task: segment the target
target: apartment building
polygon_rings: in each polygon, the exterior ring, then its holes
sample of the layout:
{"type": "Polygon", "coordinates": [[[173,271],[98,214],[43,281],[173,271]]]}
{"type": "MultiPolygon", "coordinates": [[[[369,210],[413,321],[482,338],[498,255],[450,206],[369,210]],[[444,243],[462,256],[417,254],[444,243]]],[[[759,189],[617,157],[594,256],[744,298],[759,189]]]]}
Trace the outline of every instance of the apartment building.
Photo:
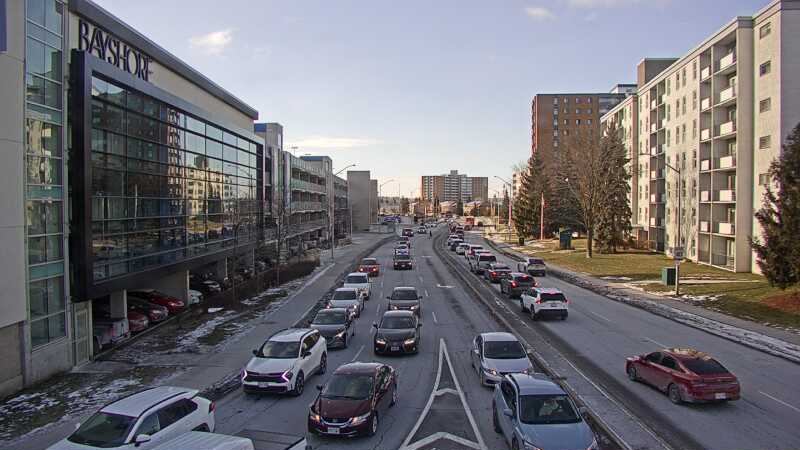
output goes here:
{"type": "Polygon", "coordinates": [[[461,201],[464,203],[477,200],[488,200],[488,177],[470,177],[465,174],[459,174],[457,170],[451,170],[448,174],[424,176],[421,177],[421,191],[422,201],[431,205],[438,199],[439,202],[448,201],[456,202],[461,201]]]}
{"type": "MultiPolygon", "coordinates": [[[[800,80],[795,75],[800,65],[800,0],[777,0],[750,17],[737,17],[686,54],[656,74],[645,59],[639,66],[638,119],[630,124],[636,127],[638,158],[634,215],[636,224],[645,226],[649,248],[672,255],[674,247],[682,247],[688,259],[737,272],[759,271],[749,241],[761,233],[753,214],[760,206],[768,178],[769,163],[780,155],[782,143],[800,120],[800,80]]],[[[603,121],[614,120],[619,111],[614,109],[603,121]]]]}

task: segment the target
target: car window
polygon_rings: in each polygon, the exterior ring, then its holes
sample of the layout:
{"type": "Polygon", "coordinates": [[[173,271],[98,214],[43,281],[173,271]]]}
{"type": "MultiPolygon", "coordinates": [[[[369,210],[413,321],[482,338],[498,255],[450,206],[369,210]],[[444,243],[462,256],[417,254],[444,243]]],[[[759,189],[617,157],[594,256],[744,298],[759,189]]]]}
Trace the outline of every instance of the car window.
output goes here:
{"type": "Polygon", "coordinates": [[[371,396],[373,383],[373,378],[371,375],[355,374],[334,374],[324,387],[320,395],[323,398],[367,399],[371,396]]]}
{"type": "Polygon", "coordinates": [[[141,434],[154,435],[160,431],[161,429],[158,412],[154,412],[148,416],[144,419],[139,427],[136,431],[136,435],[141,434]]]}
{"type": "Polygon", "coordinates": [[[662,358],[662,359],[660,364],[665,367],[674,370],[680,370],[675,360],[675,359],[670,356],[666,355],[662,358]]]}
{"type": "Polygon", "coordinates": [[[700,375],[709,374],[726,374],[730,372],[727,369],[714,359],[706,356],[705,358],[689,359],[682,361],[684,366],[690,371],[700,375]]]}
{"type": "Polygon", "coordinates": [[[313,336],[310,335],[303,339],[301,350],[302,348],[302,352],[310,351],[313,347],[314,345],[314,341],[313,336]]]}
{"type": "Polygon", "coordinates": [[[527,355],[521,344],[517,341],[488,341],[483,344],[483,349],[486,358],[495,359],[516,359],[525,358],[527,355]]]}
{"type": "Polygon", "coordinates": [[[368,258],[362,260],[362,265],[376,265],[378,264],[376,259],[368,258]]]}
{"type": "Polygon", "coordinates": [[[410,329],[415,328],[415,322],[413,317],[405,317],[389,316],[383,318],[378,328],[385,329],[410,329]]]}
{"type": "Polygon", "coordinates": [[[346,322],[346,312],[340,311],[320,310],[317,314],[313,320],[312,324],[323,325],[329,325],[342,324],[346,322]]]}
{"type": "Polygon", "coordinates": [[[357,299],[357,294],[356,290],[352,290],[348,289],[349,290],[338,290],[334,292],[332,299],[335,300],[353,300],[357,299]]]}
{"type": "Polygon", "coordinates": [[[515,411],[515,405],[516,405],[514,389],[509,382],[505,380],[501,382],[501,392],[504,399],[508,407],[513,411],[515,411]]]}
{"type": "Polygon", "coordinates": [[[367,275],[349,275],[346,279],[345,283],[360,284],[369,283],[369,280],[367,275]]]}
{"type": "Polygon", "coordinates": [[[259,351],[259,356],[266,358],[298,358],[300,343],[298,342],[297,342],[266,341],[259,351]]]}
{"type": "Polygon", "coordinates": [[[197,409],[197,405],[193,402],[187,399],[183,399],[161,408],[158,412],[158,419],[161,429],[166,428],[182,419],[197,409]]]}
{"type": "Polygon", "coordinates": [[[393,300],[418,300],[418,295],[416,290],[406,289],[393,290],[391,298],[393,300]]]}
{"type": "Polygon", "coordinates": [[[493,255],[482,255],[479,257],[479,261],[484,262],[488,261],[491,262],[496,261],[496,257],[493,255]]]}
{"type": "Polygon", "coordinates": [[[659,364],[661,360],[661,353],[659,352],[653,352],[646,356],[645,359],[649,362],[656,364],[659,364]]]}
{"type": "Polygon", "coordinates": [[[532,282],[533,280],[531,276],[527,275],[519,275],[515,277],[515,280],[519,282],[532,282]]]}
{"type": "Polygon", "coordinates": [[[134,424],[136,417],[98,412],[85,421],[67,440],[74,443],[97,447],[117,447],[122,445],[127,437],[131,428],[134,424]]]}
{"type": "Polygon", "coordinates": [[[521,406],[520,411],[520,419],[523,423],[530,424],[557,424],[576,423],[581,421],[580,417],[567,396],[563,395],[523,395],[520,399],[521,406]]]}
{"type": "Polygon", "coordinates": [[[479,352],[479,356],[483,354],[482,336],[478,336],[475,342],[479,352]]]}
{"type": "Polygon", "coordinates": [[[541,295],[541,299],[542,301],[546,301],[565,302],[566,300],[565,296],[561,293],[542,293],[541,295]]]}

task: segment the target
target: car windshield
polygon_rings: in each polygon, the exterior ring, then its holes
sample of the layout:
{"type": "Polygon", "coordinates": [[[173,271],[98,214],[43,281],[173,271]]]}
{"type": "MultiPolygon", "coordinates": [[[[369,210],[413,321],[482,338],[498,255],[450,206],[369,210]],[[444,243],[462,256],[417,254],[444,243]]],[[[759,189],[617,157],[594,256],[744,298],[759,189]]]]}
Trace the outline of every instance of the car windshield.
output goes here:
{"type": "Polygon", "coordinates": [[[409,329],[414,328],[414,319],[411,317],[384,317],[380,323],[379,328],[384,329],[409,329]]]}
{"type": "Polygon", "coordinates": [[[543,260],[539,259],[530,259],[529,262],[529,264],[536,265],[540,265],[544,264],[543,260]]]}
{"type": "Polygon", "coordinates": [[[361,264],[364,265],[376,265],[378,264],[376,259],[368,258],[367,259],[363,259],[361,264]]]}
{"type": "Polygon", "coordinates": [[[495,265],[493,268],[493,270],[503,271],[507,271],[511,269],[508,266],[504,265],[495,265]]]}
{"type": "Polygon", "coordinates": [[[541,301],[545,301],[564,302],[566,300],[565,296],[561,293],[541,293],[540,295],[541,301]]]}
{"type": "Polygon", "coordinates": [[[373,380],[371,375],[338,374],[334,374],[330,380],[324,387],[321,393],[321,397],[332,399],[338,398],[353,399],[365,399],[369,398],[372,391],[373,380]]]}
{"type": "Polygon", "coordinates": [[[398,255],[394,258],[397,260],[409,260],[411,259],[409,255],[398,255]]]}
{"type": "Polygon", "coordinates": [[[492,255],[480,255],[479,257],[479,261],[482,262],[492,262],[496,261],[496,257],[492,255]]]}
{"type": "Polygon", "coordinates": [[[338,290],[333,293],[332,300],[353,300],[357,299],[357,292],[354,290],[338,290]]]}
{"type": "Polygon", "coordinates": [[[346,283],[355,284],[364,284],[369,283],[369,280],[366,275],[349,275],[346,279],[346,283]]]}
{"type": "Polygon", "coordinates": [[[699,375],[712,374],[729,374],[728,370],[718,362],[712,358],[699,358],[695,359],[686,359],[681,361],[686,368],[699,375]]]}
{"type": "Polygon", "coordinates": [[[136,418],[128,416],[98,412],[92,416],[78,428],[78,430],[68,437],[68,441],[79,444],[102,448],[109,448],[122,446],[136,418]]]}
{"type": "Polygon", "coordinates": [[[530,424],[557,424],[576,423],[581,421],[580,417],[575,410],[567,395],[524,395],[520,396],[520,419],[523,423],[530,424]]]}
{"type": "Polygon", "coordinates": [[[418,300],[418,295],[415,290],[407,289],[399,289],[393,291],[391,299],[394,300],[418,300]]]}
{"type": "Polygon", "coordinates": [[[323,310],[318,312],[313,321],[313,324],[323,325],[327,325],[342,324],[346,322],[346,314],[342,311],[329,311],[323,310]]]}
{"type": "Polygon", "coordinates": [[[259,352],[259,356],[266,358],[298,358],[300,342],[266,341],[259,352]]]}
{"type": "Polygon", "coordinates": [[[492,359],[514,359],[525,358],[526,354],[521,344],[517,341],[486,341],[484,344],[484,357],[492,359]]]}

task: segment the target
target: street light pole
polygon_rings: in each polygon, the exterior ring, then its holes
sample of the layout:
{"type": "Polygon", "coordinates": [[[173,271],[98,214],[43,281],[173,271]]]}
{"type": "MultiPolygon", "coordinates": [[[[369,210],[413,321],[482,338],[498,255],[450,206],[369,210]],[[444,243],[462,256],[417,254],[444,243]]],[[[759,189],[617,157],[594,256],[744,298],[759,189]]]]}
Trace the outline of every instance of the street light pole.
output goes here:
{"type": "MultiPolygon", "coordinates": [[[[683,180],[682,175],[682,170],[665,163],[666,167],[674,171],[678,174],[678,179],[676,192],[678,200],[677,199],[678,207],[677,230],[677,247],[681,247],[681,254],[685,251],[682,244],[681,237],[683,213],[682,206],[682,184],[683,180]]],[[[676,249],[673,249],[673,257],[675,260],[675,295],[678,296],[680,291],[680,260],[675,253],[676,249]]]]}

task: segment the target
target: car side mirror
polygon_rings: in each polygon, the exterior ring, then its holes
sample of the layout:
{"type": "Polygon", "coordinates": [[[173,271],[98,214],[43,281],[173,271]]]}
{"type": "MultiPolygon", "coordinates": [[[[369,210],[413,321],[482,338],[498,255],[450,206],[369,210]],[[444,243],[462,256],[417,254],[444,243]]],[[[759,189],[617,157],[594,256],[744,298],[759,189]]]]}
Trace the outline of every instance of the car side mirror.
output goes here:
{"type": "Polygon", "coordinates": [[[253,349],[252,352],[252,353],[254,356],[258,356],[258,351],[257,349],[253,349]]]}
{"type": "Polygon", "coordinates": [[[419,300],[421,300],[423,297],[421,295],[416,298],[419,300]]]}
{"type": "Polygon", "coordinates": [[[506,408],[504,409],[503,410],[503,414],[508,417],[511,418],[513,418],[513,413],[511,409],[510,408],[506,408]]]}
{"type": "Polygon", "coordinates": [[[311,356],[311,351],[307,350],[302,353],[302,358],[306,358],[310,356],[311,356]]]}
{"type": "Polygon", "coordinates": [[[147,434],[140,434],[135,437],[134,443],[136,447],[151,441],[151,436],[147,434]]]}

